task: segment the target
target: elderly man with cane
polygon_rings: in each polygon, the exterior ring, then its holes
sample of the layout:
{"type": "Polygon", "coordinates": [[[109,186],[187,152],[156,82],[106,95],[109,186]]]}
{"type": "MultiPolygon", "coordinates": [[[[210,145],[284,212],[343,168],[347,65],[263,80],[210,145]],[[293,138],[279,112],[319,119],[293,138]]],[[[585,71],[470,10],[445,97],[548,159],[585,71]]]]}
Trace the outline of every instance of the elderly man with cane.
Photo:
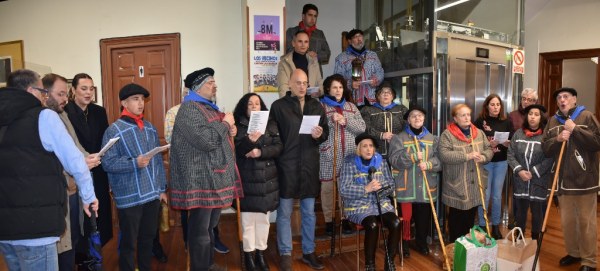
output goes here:
{"type": "MultiPolygon", "coordinates": [[[[548,156],[553,156],[556,161],[561,161],[556,167],[559,174],[555,179],[561,215],[561,222],[564,236],[567,255],[559,260],[560,267],[582,262],[579,270],[596,270],[597,260],[597,193],[600,189],[598,184],[599,164],[597,153],[600,149],[600,134],[598,121],[592,112],[586,110],[584,106],[577,105],[577,91],[572,88],[560,88],[553,93],[559,107],[556,113],[550,120],[544,131],[544,136],[542,142],[543,151],[548,156]]],[[[545,222],[538,242],[540,247],[545,227],[545,222]]]]}

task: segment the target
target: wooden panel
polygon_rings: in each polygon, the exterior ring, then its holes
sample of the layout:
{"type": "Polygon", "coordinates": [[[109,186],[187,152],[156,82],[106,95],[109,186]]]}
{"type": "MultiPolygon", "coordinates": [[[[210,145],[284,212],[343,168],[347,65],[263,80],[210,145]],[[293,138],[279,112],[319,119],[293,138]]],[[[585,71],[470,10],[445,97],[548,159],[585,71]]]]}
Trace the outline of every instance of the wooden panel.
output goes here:
{"type": "Polygon", "coordinates": [[[115,52],[117,56],[117,65],[118,71],[134,71],[136,70],[135,63],[135,57],[133,52],[129,51],[127,52],[115,52]]]}
{"type": "Polygon", "coordinates": [[[166,108],[165,99],[168,94],[166,83],[167,81],[165,74],[154,74],[148,75],[149,83],[149,87],[152,91],[152,95],[155,95],[146,103],[145,118],[151,120],[152,124],[156,127],[161,142],[164,142],[164,113],[170,108],[166,108]]]}
{"type": "Polygon", "coordinates": [[[166,68],[165,60],[165,51],[166,50],[163,49],[159,50],[154,50],[148,51],[147,56],[147,64],[149,69],[152,68],[166,68]]]}

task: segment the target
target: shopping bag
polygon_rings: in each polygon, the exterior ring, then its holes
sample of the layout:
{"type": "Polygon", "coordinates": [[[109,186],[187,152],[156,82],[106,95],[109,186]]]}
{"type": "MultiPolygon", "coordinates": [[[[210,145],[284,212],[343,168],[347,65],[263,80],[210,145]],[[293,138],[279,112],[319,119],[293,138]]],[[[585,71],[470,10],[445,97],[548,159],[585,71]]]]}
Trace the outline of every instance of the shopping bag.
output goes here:
{"type": "Polygon", "coordinates": [[[454,271],[496,271],[496,260],[498,249],[496,241],[492,238],[483,230],[478,226],[474,226],[470,231],[470,233],[457,239],[455,242],[454,257],[454,271]],[[482,236],[481,241],[476,235],[482,236]]]}
{"type": "MultiPolygon", "coordinates": [[[[531,270],[532,268],[536,250],[537,250],[537,242],[529,238],[524,238],[521,228],[515,227],[508,233],[505,238],[497,241],[498,249],[498,258],[512,263],[521,265],[520,269],[505,269],[508,270],[531,270]],[[512,236],[512,240],[508,239],[512,236]]],[[[535,268],[539,271],[539,263],[535,268]]]]}

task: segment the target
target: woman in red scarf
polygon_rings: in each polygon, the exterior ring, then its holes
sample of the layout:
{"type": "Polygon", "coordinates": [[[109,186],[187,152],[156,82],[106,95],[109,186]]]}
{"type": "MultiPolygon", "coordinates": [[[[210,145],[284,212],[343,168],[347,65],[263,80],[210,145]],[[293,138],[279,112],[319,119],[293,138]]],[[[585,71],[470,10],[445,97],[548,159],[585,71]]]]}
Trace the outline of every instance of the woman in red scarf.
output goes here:
{"type": "Polygon", "coordinates": [[[487,173],[482,165],[490,161],[493,155],[489,142],[483,132],[471,123],[471,110],[466,104],[459,104],[453,107],[451,113],[454,120],[440,136],[438,154],[443,166],[442,197],[443,203],[449,207],[448,221],[450,242],[454,242],[458,238],[467,233],[473,225],[478,206],[482,204],[478,181],[480,180],[484,189],[487,184],[487,173]],[[479,167],[480,177],[476,168],[479,167]]]}

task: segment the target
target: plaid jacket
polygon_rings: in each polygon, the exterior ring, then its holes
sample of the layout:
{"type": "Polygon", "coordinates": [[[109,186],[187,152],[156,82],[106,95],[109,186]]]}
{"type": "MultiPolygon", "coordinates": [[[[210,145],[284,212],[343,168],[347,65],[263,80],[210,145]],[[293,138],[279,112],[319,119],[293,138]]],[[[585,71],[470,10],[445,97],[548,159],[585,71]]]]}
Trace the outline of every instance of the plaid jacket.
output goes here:
{"type": "Polygon", "coordinates": [[[327,118],[330,134],[326,141],[321,144],[319,149],[320,155],[320,172],[319,177],[321,181],[333,181],[334,142],[337,142],[336,169],[338,177],[342,167],[344,157],[355,153],[356,145],[354,141],[356,136],[365,131],[365,123],[360,114],[359,109],[353,104],[347,101],[344,105],[343,111],[338,107],[333,107],[321,102],[327,118]],[[337,112],[342,114],[346,119],[346,126],[339,125],[336,131],[336,125],[333,119],[333,114],[337,112]]]}
{"type": "MultiPolygon", "coordinates": [[[[378,82],[381,83],[384,78],[384,71],[378,56],[375,52],[368,50],[364,54],[364,61],[361,76],[361,81],[371,80],[374,76],[378,82]]],[[[337,56],[335,60],[334,74],[339,74],[343,75],[347,82],[348,88],[352,90],[352,61],[357,57],[345,51],[337,56]]],[[[376,102],[375,94],[377,87],[374,87],[367,83],[361,84],[360,88],[352,91],[354,100],[357,106],[365,105],[367,101],[371,104],[376,102]]]]}
{"type": "Polygon", "coordinates": [[[123,119],[118,119],[105,131],[102,144],[103,146],[111,139],[115,137],[120,137],[120,140],[115,143],[105,154],[102,158],[102,166],[108,175],[109,181],[117,208],[121,209],[139,205],[159,198],[160,193],[164,193],[166,188],[166,179],[162,156],[161,154],[155,155],[147,166],[143,168],[138,168],[136,157],[145,153],[160,145],[158,135],[154,126],[149,122],[144,120],[144,127],[141,131],[136,124],[126,121],[123,119]]]}

